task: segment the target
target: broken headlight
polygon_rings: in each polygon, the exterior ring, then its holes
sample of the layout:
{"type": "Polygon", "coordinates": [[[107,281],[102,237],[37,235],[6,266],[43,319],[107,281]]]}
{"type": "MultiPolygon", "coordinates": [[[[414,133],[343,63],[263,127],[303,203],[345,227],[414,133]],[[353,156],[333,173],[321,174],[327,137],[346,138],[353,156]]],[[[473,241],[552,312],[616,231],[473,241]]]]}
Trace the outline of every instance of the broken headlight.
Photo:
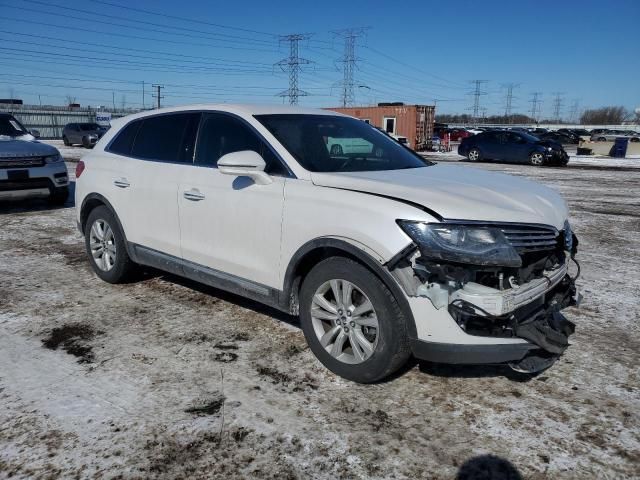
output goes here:
{"type": "Polygon", "coordinates": [[[520,267],[522,263],[520,256],[506,238],[500,229],[488,226],[481,226],[440,223],[434,224],[404,220],[398,220],[398,224],[407,235],[415,242],[423,256],[444,261],[484,266],[495,266],[520,267]]]}

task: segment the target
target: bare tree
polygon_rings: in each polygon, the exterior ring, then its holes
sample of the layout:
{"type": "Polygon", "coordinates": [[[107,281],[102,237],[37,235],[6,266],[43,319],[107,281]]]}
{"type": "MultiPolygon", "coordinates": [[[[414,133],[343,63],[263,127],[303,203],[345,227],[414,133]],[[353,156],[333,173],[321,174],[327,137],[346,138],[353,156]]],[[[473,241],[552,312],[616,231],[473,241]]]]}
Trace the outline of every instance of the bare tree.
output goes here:
{"type": "Polygon", "coordinates": [[[625,108],[621,106],[609,106],[601,108],[585,110],[581,116],[581,124],[589,124],[596,125],[594,124],[607,125],[616,125],[620,124],[629,117],[629,114],[625,108]]]}
{"type": "Polygon", "coordinates": [[[70,95],[66,95],[65,97],[67,105],[75,104],[77,100],[78,99],[74,96],[70,95]]]}
{"type": "Polygon", "coordinates": [[[121,97],[121,110],[124,110],[126,106],[126,96],[123,94],[121,97]]]}

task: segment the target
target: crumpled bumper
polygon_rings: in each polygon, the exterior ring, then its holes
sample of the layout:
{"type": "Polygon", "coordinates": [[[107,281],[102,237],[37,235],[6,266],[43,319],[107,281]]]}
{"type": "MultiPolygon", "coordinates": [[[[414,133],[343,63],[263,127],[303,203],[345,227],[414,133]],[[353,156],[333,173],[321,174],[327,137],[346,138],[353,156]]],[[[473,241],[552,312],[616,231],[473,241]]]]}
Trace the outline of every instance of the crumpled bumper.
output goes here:
{"type": "MultiPolygon", "coordinates": [[[[412,345],[413,355],[419,359],[436,362],[456,364],[507,364],[517,371],[531,373],[543,370],[552,365],[569,346],[569,337],[575,332],[575,326],[560,313],[562,309],[578,303],[579,299],[573,279],[566,275],[541,298],[534,302],[525,305],[510,314],[499,317],[486,318],[471,309],[465,312],[462,308],[450,309],[451,315],[460,323],[487,324],[487,332],[481,336],[491,336],[497,331],[508,332],[511,338],[527,340],[519,343],[473,344],[464,345],[436,343],[414,340],[412,345]]],[[[497,333],[495,338],[506,338],[497,333]]]]}

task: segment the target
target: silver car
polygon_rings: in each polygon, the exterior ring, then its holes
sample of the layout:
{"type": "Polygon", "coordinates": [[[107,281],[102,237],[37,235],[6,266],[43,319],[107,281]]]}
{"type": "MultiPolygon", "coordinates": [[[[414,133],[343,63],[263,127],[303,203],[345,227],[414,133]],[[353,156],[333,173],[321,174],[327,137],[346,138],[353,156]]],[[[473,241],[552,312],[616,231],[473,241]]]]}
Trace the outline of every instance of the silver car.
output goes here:
{"type": "Polygon", "coordinates": [[[630,142],[640,142],[640,133],[632,131],[618,130],[610,130],[605,132],[594,134],[591,137],[591,141],[615,141],[616,138],[629,138],[630,142]]]}
{"type": "Polygon", "coordinates": [[[20,198],[37,196],[42,197],[47,197],[52,203],[61,204],[65,202],[69,193],[69,182],[67,169],[62,157],[57,149],[52,146],[36,141],[33,135],[12,115],[0,112],[0,199],[20,198]]]}
{"type": "Polygon", "coordinates": [[[64,145],[69,146],[76,144],[82,145],[86,148],[93,148],[97,142],[104,134],[108,129],[95,123],[68,123],[63,130],[63,138],[64,145]]]}

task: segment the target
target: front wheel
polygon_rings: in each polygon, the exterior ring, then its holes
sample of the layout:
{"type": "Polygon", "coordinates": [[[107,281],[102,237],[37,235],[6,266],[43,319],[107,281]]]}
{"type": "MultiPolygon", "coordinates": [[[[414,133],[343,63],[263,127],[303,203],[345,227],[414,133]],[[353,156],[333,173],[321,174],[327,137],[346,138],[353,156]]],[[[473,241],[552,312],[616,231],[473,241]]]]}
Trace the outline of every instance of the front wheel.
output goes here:
{"type": "Polygon", "coordinates": [[[331,257],[317,264],[305,278],[300,293],[300,315],[303,332],[312,351],[325,367],[340,376],[359,383],[371,383],[387,377],[404,365],[410,354],[405,317],[392,293],[374,273],[353,260],[341,257],[331,257]]]}
{"type": "Polygon", "coordinates": [[[469,151],[468,155],[468,159],[471,161],[477,161],[481,160],[481,153],[478,148],[473,148],[469,151]]]}
{"type": "Polygon", "coordinates": [[[71,146],[71,144],[66,136],[63,136],[63,144],[66,146],[71,146]]]}
{"type": "Polygon", "coordinates": [[[544,163],[544,155],[539,152],[535,152],[530,155],[529,160],[530,164],[536,166],[542,166],[544,163]]]}

